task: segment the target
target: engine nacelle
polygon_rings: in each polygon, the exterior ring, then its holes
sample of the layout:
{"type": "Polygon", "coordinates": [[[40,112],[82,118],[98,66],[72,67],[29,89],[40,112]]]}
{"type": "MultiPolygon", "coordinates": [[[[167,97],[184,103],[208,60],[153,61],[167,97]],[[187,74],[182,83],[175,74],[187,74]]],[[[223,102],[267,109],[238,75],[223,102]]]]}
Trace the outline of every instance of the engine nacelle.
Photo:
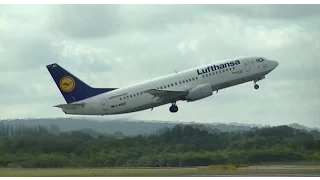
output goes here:
{"type": "Polygon", "coordinates": [[[203,85],[198,86],[190,90],[188,94],[185,98],[186,98],[187,102],[191,101],[195,101],[201,99],[211,96],[213,94],[211,86],[207,84],[203,84],[203,85]]]}

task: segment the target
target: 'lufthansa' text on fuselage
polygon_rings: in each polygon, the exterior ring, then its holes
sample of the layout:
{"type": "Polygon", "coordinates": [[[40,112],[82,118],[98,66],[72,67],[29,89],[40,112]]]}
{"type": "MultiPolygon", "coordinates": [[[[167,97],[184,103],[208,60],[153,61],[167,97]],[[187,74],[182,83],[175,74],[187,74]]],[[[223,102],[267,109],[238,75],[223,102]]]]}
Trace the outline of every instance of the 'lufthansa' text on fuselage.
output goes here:
{"type": "Polygon", "coordinates": [[[226,68],[235,66],[240,65],[240,61],[238,60],[234,61],[233,61],[217,65],[212,65],[207,67],[207,68],[202,69],[198,70],[200,69],[197,70],[197,74],[200,75],[208,73],[213,71],[220,70],[226,68]]]}

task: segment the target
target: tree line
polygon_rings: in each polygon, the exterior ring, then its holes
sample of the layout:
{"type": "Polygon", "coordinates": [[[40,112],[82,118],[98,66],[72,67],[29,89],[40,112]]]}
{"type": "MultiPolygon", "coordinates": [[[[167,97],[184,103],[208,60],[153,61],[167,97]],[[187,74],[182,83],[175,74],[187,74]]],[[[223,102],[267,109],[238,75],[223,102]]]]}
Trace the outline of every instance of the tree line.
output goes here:
{"type": "Polygon", "coordinates": [[[117,132],[113,134],[101,134],[97,133],[93,136],[93,132],[76,131],[66,132],[61,132],[56,125],[27,127],[22,124],[14,126],[8,126],[4,123],[0,123],[0,167],[7,167],[49,168],[58,167],[132,167],[159,166],[163,167],[190,166],[200,166],[218,164],[255,164],[271,162],[278,162],[314,160],[320,160],[320,141],[315,139],[312,134],[286,126],[282,126],[263,128],[255,128],[249,131],[241,132],[222,132],[197,125],[177,125],[172,128],[164,128],[152,134],[132,136],[123,136],[121,132],[117,132]]]}

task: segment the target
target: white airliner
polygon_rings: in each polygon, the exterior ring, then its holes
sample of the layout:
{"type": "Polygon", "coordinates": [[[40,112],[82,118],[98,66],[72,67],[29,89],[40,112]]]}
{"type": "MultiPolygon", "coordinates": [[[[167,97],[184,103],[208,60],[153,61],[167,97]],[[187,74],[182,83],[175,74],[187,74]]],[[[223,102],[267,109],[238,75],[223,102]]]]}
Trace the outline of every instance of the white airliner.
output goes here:
{"type": "Polygon", "coordinates": [[[266,75],[278,66],[278,62],[273,60],[269,60],[263,57],[239,57],[209,64],[190,69],[129,86],[120,88],[95,88],[91,87],[64,69],[56,63],[47,65],[47,68],[63,96],[67,104],[62,104],[54,106],[62,109],[64,113],[76,115],[107,115],[129,113],[148,109],[167,104],[172,104],[169,110],[173,113],[177,112],[178,108],[176,104],[177,101],[185,101],[190,102],[199,100],[213,95],[213,91],[219,92],[218,90],[248,82],[253,80],[255,89],[260,88],[256,82],[264,79],[266,75]]]}

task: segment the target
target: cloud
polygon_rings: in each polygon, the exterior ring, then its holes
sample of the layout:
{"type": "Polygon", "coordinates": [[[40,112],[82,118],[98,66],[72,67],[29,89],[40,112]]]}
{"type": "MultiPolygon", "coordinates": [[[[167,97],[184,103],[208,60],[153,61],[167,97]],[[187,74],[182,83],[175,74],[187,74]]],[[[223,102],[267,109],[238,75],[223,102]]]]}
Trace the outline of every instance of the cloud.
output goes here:
{"type": "Polygon", "coordinates": [[[320,6],[316,5],[299,4],[293,5],[295,4],[284,4],[262,5],[259,4],[255,5],[243,5],[245,4],[237,5],[223,5],[219,4],[221,5],[217,5],[201,6],[205,9],[212,12],[218,12],[224,14],[231,14],[237,16],[242,16],[246,18],[256,18],[279,19],[287,19],[306,18],[314,16],[319,16],[320,14],[320,6]]]}
{"type": "Polygon", "coordinates": [[[22,69],[35,68],[42,67],[49,63],[56,62],[59,55],[59,49],[52,46],[51,42],[48,38],[35,35],[24,36],[15,35],[17,36],[8,36],[1,39],[3,44],[2,46],[3,51],[1,52],[2,56],[1,61],[2,66],[0,68],[4,71],[9,69],[18,71],[22,69]]]}
{"type": "Polygon", "coordinates": [[[123,20],[118,16],[117,5],[55,5],[50,9],[52,21],[51,28],[57,33],[68,37],[77,38],[92,38],[104,36],[108,36],[117,33],[121,28],[123,20]]]}
{"type": "Polygon", "coordinates": [[[1,6],[0,27],[0,76],[5,78],[0,78],[1,100],[2,117],[65,116],[60,110],[51,106],[65,102],[45,67],[47,63],[57,62],[82,80],[95,87],[122,87],[136,83],[208,63],[238,56],[256,55],[280,61],[279,67],[259,83],[261,89],[255,90],[251,82],[220,91],[209,98],[190,103],[179,102],[179,113],[173,115],[168,111],[169,105],[158,107],[151,111],[146,111],[111,117],[118,117],[180,121],[211,122],[230,122],[268,124],[286,124],[295,122],[312,126],[320,126],[316,118],[320,115],[317,110],[320,103],[318,93],[320,89],[317,73],[319,68],[320,33],[318,27],[319,13],[317,5],[308,6],[294,5],[224,5],[198,6],[184,5],[175,6],[169,5],[111,5],[107,6],[85,5],[70,6],[66,5],[26,6],[1,6]]]}

